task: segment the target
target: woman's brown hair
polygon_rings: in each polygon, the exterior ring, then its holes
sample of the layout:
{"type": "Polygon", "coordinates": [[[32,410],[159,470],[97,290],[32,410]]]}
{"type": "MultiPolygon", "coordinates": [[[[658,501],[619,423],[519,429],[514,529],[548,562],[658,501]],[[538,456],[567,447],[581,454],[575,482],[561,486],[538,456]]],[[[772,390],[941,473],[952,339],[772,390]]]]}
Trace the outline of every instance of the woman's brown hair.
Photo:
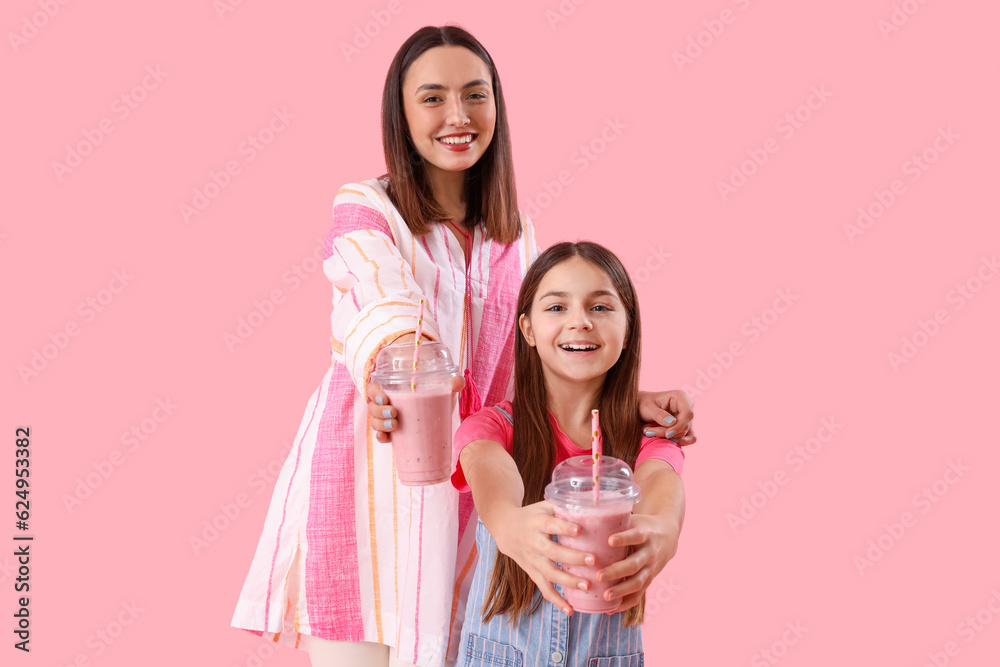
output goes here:
{"type": "MultiPolygon", "coordinates": [[[[552,246],[538,256],[524,277],[517,301],[517,315],[530,317],[532,304],[542,278],[551,268],[573,257],[579,257],[604,272],[609,278],[627,315],[626,348],[605,376],[598,402],[605,454],[624,460],[634,469],[641,442],[641,424],[638,408],[638,385],[641,343],[638,303],[634,286],[620,260],[603,246],[589,242],[563,242],[552,246]]],[[[515,392],[513,402],[513,457],[521,476],[524,488],[523,507],[543,500],[544,489],[555,466],[554,435],[551,427],[542,364],[538,353],[517,330],[515,337],[515,392]]],[[[535,612],[543,599],[529,575],[509,557],[498,551],[482,611],[484,624],[497,614],[510,614],[515,623],[521,614],[535,612]]],[[[639,604],[625,612],[625,626],[641,625],[645,600],[644,595],[639,604]]]]}
{"type": "Polygon", "coordinates": [[[434,198],[426,176],[423,159],[414,147],[405,116],[402,93],[402,83],[411,64],[428,49],[440,46],[458,46],[466,48],[483,60],[490,72],[496,109],[495,129],[491,143],[478,161],[465,172],[466,209],[464,222],[472,224],[484,221],[486,237],[501,243],[512,243],[519,238],[521,229],[518,217],[511,144],[504,98],[497,69],[490,55],[478,40],[459,26],[446,25],[441,27],[425,26],[409,37],[396,53],[386,77],[382,101],[382,137],[389,183],[387,193],[414,235],[427,234],[431,222],[446,220],[448,216],[434,198]]]}

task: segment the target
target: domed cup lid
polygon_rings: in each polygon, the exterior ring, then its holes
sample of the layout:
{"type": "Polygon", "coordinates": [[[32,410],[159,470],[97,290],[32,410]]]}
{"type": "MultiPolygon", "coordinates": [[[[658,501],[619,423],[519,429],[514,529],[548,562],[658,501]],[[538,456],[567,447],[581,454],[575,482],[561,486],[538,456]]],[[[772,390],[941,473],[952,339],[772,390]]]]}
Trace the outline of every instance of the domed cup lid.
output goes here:
{"type": "Polygon", "coordinates": [[[425,381],[457,376],[459,368],[452,360],[449,350],[444,344],[437,342],[422,342],[419,346],[418,364],[415,371],[413,364],[414,350],[418,347],[413,344],[384,346],[377,356],[370,380],[381,385],[409,384],[415,380],[418,384],[425,381]]]}
{"type": "MultiPolygon", "coordinates": [[[[591,456],[577,456],[566,460],[556,466],[553,472],[551,483],[546,486],[545,499],[569,505],[594,506],[594,464],[591,456]]],[[[606,504],[624,502],[637,502],[641,496],[639,487],[634,481],[632,471],[625,462],[614,457],[601,455],[597,464],[599,496],[599,504],[606,504]]]]}

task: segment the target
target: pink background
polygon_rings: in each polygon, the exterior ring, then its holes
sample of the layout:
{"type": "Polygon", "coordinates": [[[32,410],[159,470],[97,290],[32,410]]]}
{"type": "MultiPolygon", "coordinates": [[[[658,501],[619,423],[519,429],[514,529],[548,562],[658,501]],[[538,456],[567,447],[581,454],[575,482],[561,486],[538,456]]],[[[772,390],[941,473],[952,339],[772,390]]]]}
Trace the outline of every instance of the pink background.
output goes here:
{"type": "Polygon", "coordinates": [[[521,205],[532,211],[542,247],[563,239],[591,239],[611,246],[634,273],[647,327],[643,386],[694,388],[699,442],[687,451],[687,519],[678,555],[654,585],[645,636],[648,665],[961,665],[993,665],[1000,650],[997,397],[999,284],[990,261],[998,251],[998,5],[984,1],[803,3],[787,0],[656,4],[563,0],[564,22],[555,0],[507,4],[415,1],[338,4],[246,0],[220,16],[212,1],[161,3],[14,0],[3,5],[4,214],[0,219],[0,279],[4,285],[3,460],[0,595],[4,663],[124,665],[308,665],[305,653],[271,647],[228,624],[258,537],[278,465],[329,359],[330,286],[310,258],[331,225],[331,203],[339,185],[383,173],[378,111],[384,74],[397,46],[420,25],[459,22],[485,43],[499,65],[509,110],[521,205]],[[31,654],[13,650],[14,429],[31,426],[31,654]],[[179,210],[231,160],[240,171],[188,222],[179,210]],[[52,165],[102,124],[113,129],[61,181],[52,165]],[[280,299],[245,342],[227,347],[225,336],[276,290],[280,299]],[[294,116],[251,161],[241,144],[268,126],[276,107],[294,116]],[[91,472],[112,473],[70,510],[64,501],[91,472]],[[846,230],[863,206],[879,213],[878,197],[893,203],[852,239],[846,230]],[[738,188],[724,199],[717,186],[756,154],[738,188]],[[128,624],[110,645],[99,639],[134,602],[128,624]],[[197,550],[189,542],[213,521],[227,526],[197,550]],[[367,26],[373,36],[348,58],[341,48],[367,26]],[[21,377],[36,351],[50,355],[39,374],[21,377]],[[124,432],[145,425],[144,440],[121,440],[124,432]],[[678,67],[674,53],[696,55],[678,67]],[[925,171],[911,161],[926,151],[925,171]],[[811,445],[808,462],[794,451],[811,445]]]}

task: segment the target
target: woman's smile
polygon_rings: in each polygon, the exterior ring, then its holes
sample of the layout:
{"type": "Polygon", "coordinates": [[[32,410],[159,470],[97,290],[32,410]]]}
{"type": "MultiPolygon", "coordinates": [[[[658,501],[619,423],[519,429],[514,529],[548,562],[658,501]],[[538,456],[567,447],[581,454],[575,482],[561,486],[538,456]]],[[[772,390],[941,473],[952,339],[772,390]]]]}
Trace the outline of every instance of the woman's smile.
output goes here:
{"type": "Polygon", "coordinates": [[[456,151],[464,151],[469,149],[478,136],[478,133],[453,133],[436,139],[437,142],[444,146],[447,150],[456,151]]]}

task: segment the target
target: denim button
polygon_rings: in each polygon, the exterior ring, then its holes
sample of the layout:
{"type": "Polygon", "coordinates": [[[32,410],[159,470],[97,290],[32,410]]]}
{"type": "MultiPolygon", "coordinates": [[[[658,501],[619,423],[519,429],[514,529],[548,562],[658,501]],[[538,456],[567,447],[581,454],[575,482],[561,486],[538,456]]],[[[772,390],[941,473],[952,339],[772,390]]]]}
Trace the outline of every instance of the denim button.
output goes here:
{"type": "Polygon", "coordinates": [[[558,651],[552,652],[551,658],[552,662],[557,663],[561,663],[563,659],[562,653],[558,651]]]}

